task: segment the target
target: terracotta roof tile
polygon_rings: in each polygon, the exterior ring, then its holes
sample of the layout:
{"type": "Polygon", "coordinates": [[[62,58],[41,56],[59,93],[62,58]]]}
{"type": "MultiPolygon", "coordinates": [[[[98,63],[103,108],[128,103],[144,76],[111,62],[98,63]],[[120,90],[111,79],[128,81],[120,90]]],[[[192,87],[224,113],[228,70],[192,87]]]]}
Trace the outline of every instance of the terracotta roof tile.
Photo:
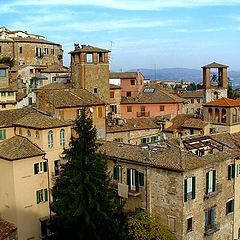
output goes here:
{"type": "Polygon", "coordinates": [[[3,141],[3,142],[0,143],[0,158],[6,159],[11,161],[21,159],[26,158],[43,155],[45,154],[45,152],[31,142],[31,141],[24,137],[20,136],[15,136],[11,138],[3,141]],[[11,149],[11,151],[8,150],[11,149]]]}
{"type": "Polygon", "coordinates": [[[0,218],[0,240],[4,240],[5,239],[13,232],[17,230],[17,227],[13,224],[5,220],[0,218]]]}
{"type": "Polygon", "coordinates": [[[89,45],[80,45],[79,48],[78,48],[73,51],[69,52],[70,54],[78,52],[84,52],[88,53],[89,51],[89,53],[98,52],[102,52],[107,53],[111,51],[105,49],[99,48],[89,45]]]}
{"type": "Polygon", "coordinates": [[[49,67],[40,71],[43,73],[68,73],[68,68],[66,67],[62,67],[58,65],[50,65],[52,66],[47,66],[49,67]]]}
{"type": "Polygon", "coordinates": [[[182,91],[177,94],[179,97],[184,98],[188,98],[186,99],[191,98],[203,98],[203,90],[198,90],[194,91],[182,91]]]}
{"type": "Polygon", "coordinates": [[[189,118],[185,120],[181,127],[186,128],[194,128],[201,129],[208,125],[208,123],[198,118],[192,118],[194,117],[190,118],[189,118]]]}
{"type": "Polygon", "coordinates": [[[171,120],[172,124],[171,126],[163,130],[167,132],[172,132],[176,130],[181,131],[183,130],[182,126],[187,119],[191,117],[193,117],[193,115],[179,114],[181,115],[178,115],[171,120]]]}
{"type": "Polygon", "coordinates": [[[139,74],[143,76],[141,77],[144,77],[141,72],[111,72],[110,75],[110,79],[116,79],[133,78],[133,79],[138,77],[139,74]]]}
{"type": "Polygon", "coordinates": [[[109,84],[109,88],[112,89],[120,89],[122,88],[118,85],[114,84],[109,84]]]}
{"type": "Polygon", "coordinates": [[[218,99],[214,101],[206,103],[207,104],[203,104],[203,106],[212,106],[227,107],[239,107],[240,105],[240,99],[236,99],[224,98],[220,98],[222,99],[218,99]]]}
{"type": "Polygon", "coordinates": [[[226,65],[221,64],[214,62],[211,63],[206,65],[201,68],[228,68],[228,66],[226,65]]]}
{"type": "Polygon", "coordinates": [[[57,90],[64,89],[68,89],[70,88],[70,84],[64,83],[59,83],[55,82],[57,83],[51,83],[43,86],[37,89],[38,92],[44,90],[57,90]]]}

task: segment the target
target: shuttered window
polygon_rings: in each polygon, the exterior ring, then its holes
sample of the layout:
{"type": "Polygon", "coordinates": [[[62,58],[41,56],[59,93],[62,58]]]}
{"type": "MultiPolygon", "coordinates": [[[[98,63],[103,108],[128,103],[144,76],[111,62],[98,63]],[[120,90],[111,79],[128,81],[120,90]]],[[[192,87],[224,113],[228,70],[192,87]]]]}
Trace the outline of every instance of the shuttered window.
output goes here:
{"type": "Polygon", "coordinates": [[[195,199],[196,195],[196,177],[194,176],[189,178],[188,178],[184,180],[184,201],[186,202],[190,200],[195,199]]]}
{"type": "Polygon", "coordinates": [[[144,173],[138,172],[137,170],[133,169],[127,169],[127,183],[129,187],[129,190],[134,190],[139,191],[139,186],[144,186],[144,173]]]}
{"type": "Polygon", "coordinates": [[[206,210],[205,213],[205,231],[207,231],[215,227],[215,208],[210,208],[206,210]]]}
{"type": "Polygon", "coordinates": [[[120,182],[122,181],[122,167],[118,165],[115,165],[113,171],[114,172],[113,176],[114,180],[116,180],[120,182]]]}
{"type": "Polygon", "coordinates": [[[36,198],[37,204],[48,201],[48,192],[47,188],[45,189],[41,189],[37,191],[36,192],[36,198]]]}
{"type": "Polygon", "coordinates": [[[212,170],[206,173],[206,194],[208,194],[212,192],[215,192],[216,190],[216,170],[212,170]]]}
{"type": "Polygon", "coordinates": [[[38,162],[40,163],[35,163],[34,166],[34,174],[39,174],[40,173],[47,172],[47,162],[38,162]]]}
{"type": "Polygon", "coordinates": [[[234,199],[229,200],[226,204],[226,215],[233,212],[234,210],[234,199]]]}
{"type": "Polygon", "coordinates": [[[229,165],[228,166],[228,180],[230,180],[234,178],[235,178],[235,164],[231,164],[229,165]]]}

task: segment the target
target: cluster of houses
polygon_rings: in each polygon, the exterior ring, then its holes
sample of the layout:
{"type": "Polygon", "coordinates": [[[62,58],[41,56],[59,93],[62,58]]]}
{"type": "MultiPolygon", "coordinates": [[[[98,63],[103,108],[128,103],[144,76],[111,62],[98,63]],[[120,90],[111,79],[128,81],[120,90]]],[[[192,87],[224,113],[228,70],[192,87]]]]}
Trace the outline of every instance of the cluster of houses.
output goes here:
{"type": "Polygon", "coordinates": [[[141,72],[110,72],[108,56],[109,50],[86,45],[74,44],[74,50],[70,52],[71,60],[70,68],[64,67],[62,61],[62,49],[61,45],[48,41],[42,36],[20,31],[11,31],[5,28],[0,28],[0,57],[7,56],[14,59],[14,66],[0,65],[0,239],[8,240],[45,239],[51,235],[49,224],[52,214],[50,207],[52,187],[61,170],[61,156],[64,148],[68,147],[74,122],[84,107],[92,118],[96,129],[98,140],[102,142],[101,149],[107,155],[109,172],[112,177],[112,184],[120,197],[126,200],[125,211],[133,211],[137,208],[145,209],[160,217],[163,224],[168,226],[178,239],[194,240],[199,239],[240,239],[240,193],[238,189],[240,182],[240,100],[227,99],[227,66],[213,62],[203,67],[203,90],[191,91],[182,91],[165,90],[158,82],[146,83],[141,72]]]}

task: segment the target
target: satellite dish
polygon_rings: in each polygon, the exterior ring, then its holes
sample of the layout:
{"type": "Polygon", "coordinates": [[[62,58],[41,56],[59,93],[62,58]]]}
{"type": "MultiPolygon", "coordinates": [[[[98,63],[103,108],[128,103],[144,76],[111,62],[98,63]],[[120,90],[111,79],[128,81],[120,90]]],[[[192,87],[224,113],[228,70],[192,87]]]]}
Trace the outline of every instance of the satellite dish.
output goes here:
{"type": "Polygon", "coordinates": [[[90,107],[90,112],[93,113],[93,107],[90,107]]]}

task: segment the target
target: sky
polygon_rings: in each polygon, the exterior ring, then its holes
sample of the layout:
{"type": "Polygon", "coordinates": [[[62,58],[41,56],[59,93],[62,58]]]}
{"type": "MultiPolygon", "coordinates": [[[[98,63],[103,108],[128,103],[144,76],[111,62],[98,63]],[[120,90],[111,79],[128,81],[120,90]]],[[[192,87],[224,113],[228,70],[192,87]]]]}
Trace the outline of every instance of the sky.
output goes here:
{"type": "Polygon", "coordinates": [[[74,43],[86,44],[110,50],[110,70],[115,71],[126,71],[132,69],[148,68],[155,69],[178,67],[200,69],[204,65],[214,61],[228,65],[230,70],[240,70],[240,0],[67,0],[0,0],[0,25],[12,30],[21,30],[36,34],[43,35],[49,40],[61,44],[64,50],[64,64],[68,66],[70,61],[69,53],[74,47],[74,43]]]}

